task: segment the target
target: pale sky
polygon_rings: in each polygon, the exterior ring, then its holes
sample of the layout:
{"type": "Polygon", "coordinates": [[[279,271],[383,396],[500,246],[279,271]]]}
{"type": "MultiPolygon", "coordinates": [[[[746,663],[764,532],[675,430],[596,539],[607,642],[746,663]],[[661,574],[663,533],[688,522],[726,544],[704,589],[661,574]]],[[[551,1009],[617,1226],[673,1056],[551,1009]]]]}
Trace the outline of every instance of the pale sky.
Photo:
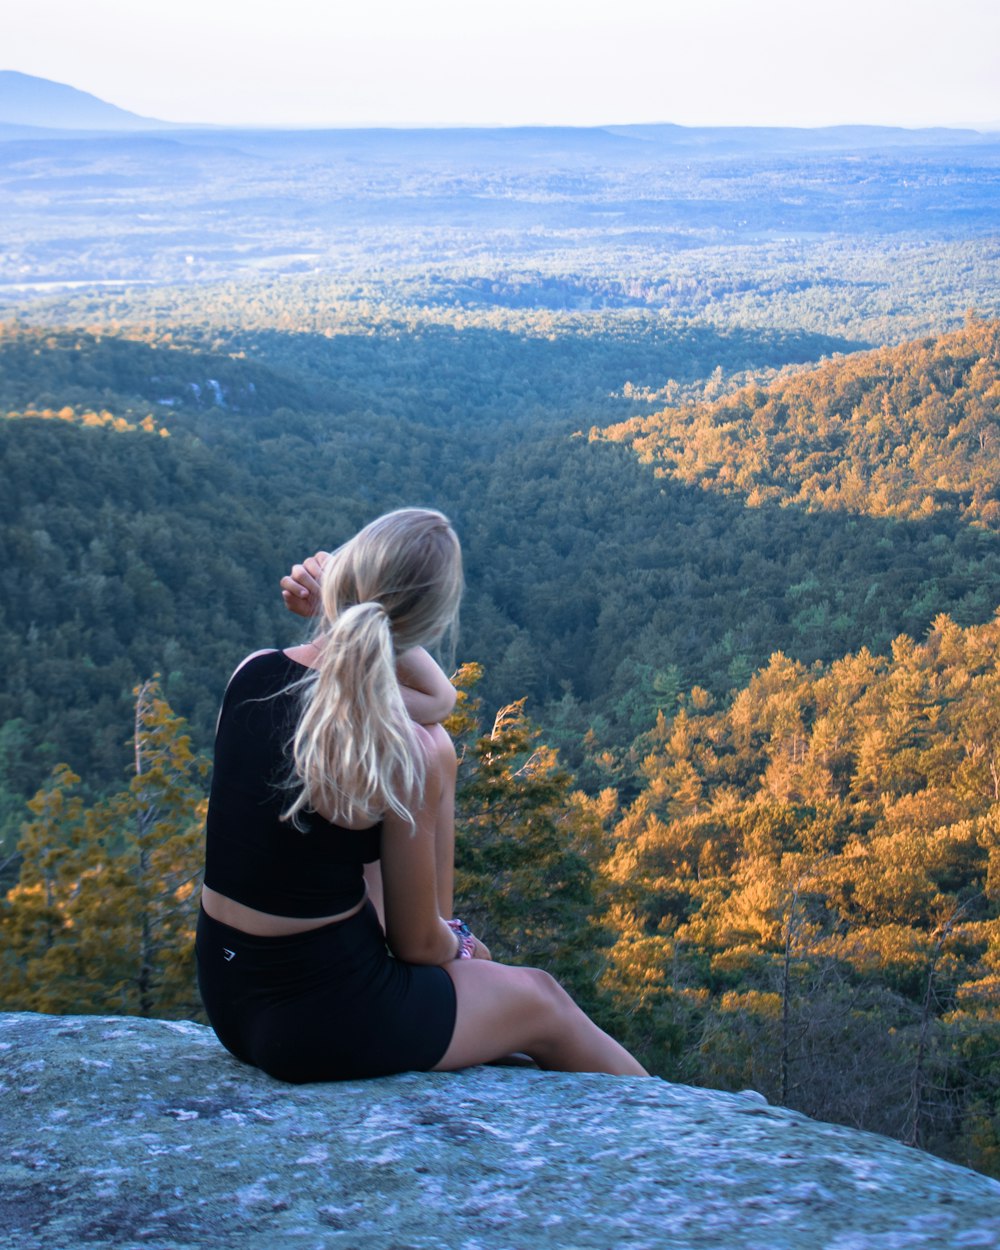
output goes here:
{"type": "Polygon", "coordinates": [[[4,15],[0,66],[68,83],[135,112],[165,120],[248,125],[428,125],[599,124],[663,121],[687,125],[826,125],[830,124],[963,125],[1000,130],[1000,0],[617,0],[223,0],[13,0],[4,15]]]}

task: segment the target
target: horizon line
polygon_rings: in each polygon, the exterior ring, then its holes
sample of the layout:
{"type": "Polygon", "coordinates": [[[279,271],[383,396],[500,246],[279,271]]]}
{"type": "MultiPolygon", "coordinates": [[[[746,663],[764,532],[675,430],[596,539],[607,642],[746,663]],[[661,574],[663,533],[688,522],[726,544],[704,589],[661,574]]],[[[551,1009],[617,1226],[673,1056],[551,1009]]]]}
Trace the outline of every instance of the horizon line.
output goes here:
{"type": "Polygon", "coordinates": [[[906,124],[897,122],[859,121],[830,122],[814,124],[773,122],[741,123],[714,122],[704,123],[642,120],[594,122],[516,121],[475,122],[432,121],[274,122],[220,122],[178,121],[133,114],[139,125],[96,126],[46,125],[0,117],[0,127],[15,127],[30,131],[91,134],[157,133],[167,131],[193,131],[347,132],[386,130],[406,132],[460,130],[468,131],[563,130],[596,131],[631,128],[668,128],[693,131],[785,131],[814,132],[844,130],[885,130],[915,133],[926,131],[950,131],[989,135],[1000,134],[1000,120],[989,123],[938,123],[906,124]]]}

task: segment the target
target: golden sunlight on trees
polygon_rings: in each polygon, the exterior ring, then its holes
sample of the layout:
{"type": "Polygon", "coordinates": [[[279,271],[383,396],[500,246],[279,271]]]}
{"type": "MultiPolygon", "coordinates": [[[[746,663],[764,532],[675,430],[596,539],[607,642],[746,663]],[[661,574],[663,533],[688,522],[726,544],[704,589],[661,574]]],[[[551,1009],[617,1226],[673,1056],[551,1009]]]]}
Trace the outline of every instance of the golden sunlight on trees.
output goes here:
{"type": "Polygon", "coordinates": [[[116,416],[106,409],[99,412],[91,410],[79,410],[67,405],[57,411],[50,408],[38,409],[28,405],[21,411],[8,410],[0,415],[8,420],[29,419],[57,420],[70,423],[74,423],[90,428],[106,428],[118,433],[133,432],[140,430],[146,433],[154,433],[164,438],[169,437],[169,431],[158,424],[152,414],[148,414],[136,422],[132,422],[123,416],[116,416]]]}
{"type": "Polygon", "coordinates": [[[1000,323],[970,319],[964,328],[947,335],[832,361],[762,388],[754,383],[716,402],[708,391],[702,402],[619,423],[603,431],[602,437],[631,444],[638,455],[660,475],[745,497],[757,508],[767,501],[793,502],[809,509],[846,510],[881,517],[920,519],[954,509],[968,525],[995,530],[1000,519],[995,460],[1000,446],[996,416],[1000,387],[1000,323]]]}
{"type": "Polygon", "coordinates": [[[886,660],[862,652],[827,667],[796,664],[779,652],[723,710],[689,697],[669,727],[653,734],[641,768],[644,787],[612,827],[613,848],[604,865],[611,896],[603,921],[614,937],[602,982],[649,1066],[665,1074],[735,1089],[750,1084],[773,1099],[815,1115],[860,1124],[995,1170],[1000,1162],[1000,806],[997,795],[1000,620],[963,629],[941,615],[922,644],[900,635],[886,660]]]}
{"type": "Polygon", "coordinates": [[[193,755],[183,721],[175,716],[153,680],[135,689],[133,776],[127,789],[86,808],[75,790],[80,780],[64,764],[55,768],[49,784],[28,804],[33,818],[27,822],[18,848],[22,859],[18,882],[8,893],[0,911],[0,996],[6,1008],[66,1013],[98,1011],[183,1018],[197,1011],[192,958],[205,801],[202,781],[208,762],[193,755]]]}

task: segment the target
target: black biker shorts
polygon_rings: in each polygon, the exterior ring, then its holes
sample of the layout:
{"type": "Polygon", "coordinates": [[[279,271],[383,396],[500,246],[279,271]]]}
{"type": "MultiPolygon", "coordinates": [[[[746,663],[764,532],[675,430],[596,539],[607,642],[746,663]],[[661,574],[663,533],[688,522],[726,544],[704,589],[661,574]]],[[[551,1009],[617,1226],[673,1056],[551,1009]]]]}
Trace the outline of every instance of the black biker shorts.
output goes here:
{"type": "Polygon", "coordinates": [[[220,1041],[233,1055],[279,1079],[296,1083],[378,1076],[404,1071],[431,1069],[444,1055],[453,1033],[457,1006],[454,985],[443,967],[407,964],[390,956],[374,907],[368,902],[357,915],[305,933],[278,937],[256,937],[215,921],[201,909],[196,942],[199,987],[208,1018],[220,1041]]]}

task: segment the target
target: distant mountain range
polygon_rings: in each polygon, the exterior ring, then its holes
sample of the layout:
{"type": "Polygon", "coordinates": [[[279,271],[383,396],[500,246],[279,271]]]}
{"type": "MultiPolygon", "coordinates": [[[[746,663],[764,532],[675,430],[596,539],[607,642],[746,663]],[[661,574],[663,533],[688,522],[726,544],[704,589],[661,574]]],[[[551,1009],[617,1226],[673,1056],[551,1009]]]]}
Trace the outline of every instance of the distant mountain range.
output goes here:
{"type": "MultiPolygon", "coordinates": [[[[646,148],[681,149],[687,155],[733,155],[748,151],[881,149],[899,147],[947,147],[997,141],[997,135],[966,129],[847,125],[816,128],[774,127],[689,127],[663,123],[593,127],[462,127],[416,128],[435,145],[461,146],[481,143],[485,137],[505,145],[557,141],[575,147],[613,140],[634,142],[646,148]]],[[[0,139],[42,137],[45,132],[85,132],[202,131],[241,130],[235,127],[172,123],[135,114],[72,86],[12,70],[0,71],[0,139]]],[[[376,135],[382,145],[410,147],[414,129],[384,127],[359,130],[367,147],[376,135]]]]}
{"type": "Polygon", "coordinates": [[[132,131],[170,128],[172,124],[139,115],[115,106],[89,93],[61,83],[11,70],[0,71],[0,126],[9,133],[12,128],[24,128],[26,135],[35,129],[105,131],[132,131]]]}

